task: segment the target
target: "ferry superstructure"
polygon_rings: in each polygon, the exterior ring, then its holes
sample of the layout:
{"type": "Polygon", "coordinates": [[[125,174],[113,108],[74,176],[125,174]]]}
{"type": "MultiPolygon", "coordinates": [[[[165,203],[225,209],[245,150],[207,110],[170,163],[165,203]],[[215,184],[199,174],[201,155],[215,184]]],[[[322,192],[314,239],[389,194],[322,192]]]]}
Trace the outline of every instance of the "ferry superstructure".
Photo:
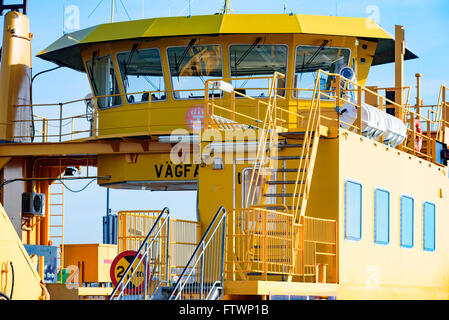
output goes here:
{"type": "Polygon", "coordinates": [[[445,299],[449,297],[447,224],[448,197],[447,142],[448,107],[446,86],[437,87],[438,105],[426,106],[418,96],[415,103],[410,102],[410,88],[403,84],[403,61],[418,58],[405,46],[403,26],[396,26],[395,39],[369,19],[285,14],[229,14],[160,18],[104,24],[65,35],[38,54],[39,58],[85,73],[93,93],[76,101],[42,105],[31,103],[31,66],[29,21],[21,5],[5,15],[0,92],[0,161],[3,179],[0,230],[1,292],[8,298],[14,276],[13,299],[64,299],[98,295],[112,299],[287,299],[302,298],[359,299],[445,299]],[[171,220],[168,208],[150,208],[144,212],[128,210],[118,214],[118,246],[63,244],[63,235],[55,235],[53,218],[62,215],[51,198],[64,193],[50,190],[73,178],[73,167],[97,166],[97,184],[111,188],[159,190],[196,190],[198,194],[198,221],[171,220]],[[395,87],[365,87],[370,67],[395,62],[395,87]],[[44,281],[46,263],[43,250],[59,250],[56,284],[44,281]],[[63,270],[74,271],[64,281],[63,270]],[[80,114],[72,115],[80,105],[84,108],[80,114]]]}

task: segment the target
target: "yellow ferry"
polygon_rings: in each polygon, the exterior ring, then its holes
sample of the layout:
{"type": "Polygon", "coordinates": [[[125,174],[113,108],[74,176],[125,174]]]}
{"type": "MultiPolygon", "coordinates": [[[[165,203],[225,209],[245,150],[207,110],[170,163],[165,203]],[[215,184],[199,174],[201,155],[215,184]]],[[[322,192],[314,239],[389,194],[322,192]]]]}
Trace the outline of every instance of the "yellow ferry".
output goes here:
{"type": "Polygon", "coordinates": [[[394,38],[370,19],[292,14],[229,14],[228,0],[221,14],[197,16],[158,18],[103,24],[64,35],[38,54],[40,58],[85,74],[93,93],[65,103],[35,104],[31,100],[32,41],[25,1],[19,5],[5,5],[1,2],[0,12],[6,10],[1,58],[0,93],[0,165],[1,171],[0,244],[0,296],[6,299],[81,299],[98,298],[115,300],[200,299],[449,299],[449,222],[448,135],[449,116],[448,87],[440,86],[437,105],[424,105],[420,97],[420,74],[417,78],[418,97],[415,104],[403,79],[403,61],[418,58],[405,45],[404,28],[397,25],[394,38]],[[100,187],[143,190],[197,190],[198,222],[170,218],[170,208],[150,208],[146,211],[122,211],[104,218],[114,237],[101,244],[64,244],[64,185],[65,180],[95,178],[100,187]],[[371,66],[395,63],[395,87],[365,86],[371,66]],[[76,176],[73,172],[88,166],[98,167],[96,175],[76,176]]]}

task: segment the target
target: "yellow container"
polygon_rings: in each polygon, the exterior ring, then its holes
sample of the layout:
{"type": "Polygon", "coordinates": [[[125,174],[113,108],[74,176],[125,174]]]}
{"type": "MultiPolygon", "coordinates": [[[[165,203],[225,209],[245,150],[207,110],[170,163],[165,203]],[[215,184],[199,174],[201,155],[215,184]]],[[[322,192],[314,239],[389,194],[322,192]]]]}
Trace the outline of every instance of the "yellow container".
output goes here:
{"type": "Polygon", "coordinates": [[[117,245],[105,244],[66,244],[64,247],[64,261],[65,267],[74,266],[79,270],[79,283],[87,283],[98,282],[100,283],[111,282],[110,275],[110,269],[112,261],[117,255],[117,245]]]}

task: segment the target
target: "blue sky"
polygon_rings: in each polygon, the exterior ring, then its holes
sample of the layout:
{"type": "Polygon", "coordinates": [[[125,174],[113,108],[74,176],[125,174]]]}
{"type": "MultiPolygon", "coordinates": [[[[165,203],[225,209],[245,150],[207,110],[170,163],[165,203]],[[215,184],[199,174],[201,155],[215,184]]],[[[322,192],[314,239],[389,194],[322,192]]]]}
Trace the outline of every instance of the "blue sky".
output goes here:
{"type": "MultiPolygon", "coordinates": [[[[394,35],[394,24],[404,25],[406,34],[406,46],[421,58],[406,62],[405,69],[405,83],[412,86],[411,99],[415,98],[415,73],[423,73],[422,95],[426,104],[436,103],[440,83],[449,85],[449,66],[447,55],[447,30],[449,30],[449,1],[445,0],[336,0],[232,0],[233,13],[283,13],[285,4],[286,12],[300,14],[334,15],[356,17],[375,17],[385,30],[394,35]]],[[[33,54],[35,55],[63,35],[64,21],[64,8],[71,5],[77,6],[80,11],[80,29],[110,21],[111,9],[111,0],[68,0],[29,0],[29,15],[31,22],[31,31],[34,35],[33,44],[33,54]]],[[[102,217],[106,210],[106,190],[92,183],[84,192],[76,193],[66,192],[65,231],[66,243],[97,243],[102,241],[102,217]]],[[[111,190],[111,207],[113,211],[131,209],[156,209],[169,206],[174,217],[189,219],[195,219],[196,192],[159,192],[111,190]]],[[[38,77],[33,87],[34,103],[42,103],[66,101],[82,98],[91,91],[85,74],[64,68],[38,77]]],[[[147,0],[116,0],[115,21],[123,21],[135,19],[169,16],[188,15],[189,11],[188,0],[151,1],[147,0]]],[[[368,79],[368,85],[394,86],[394,65],[390,64],[373,68],[368,79]]],[[[223,2],[222,0],[191,0],[190,10],[192,15],[212,14],[218,12],[223,2]]],[[[52,63],[34,57],[33,74],[54,67],[52,63]]],[[[88,181],[66,182],[73,189],[81,189],[88,181]]],[[[3,17],[0,17],[0,22],[3,26],[3,17]]],[[[15,3],[12,0],[5,3],[15,3]]]]}

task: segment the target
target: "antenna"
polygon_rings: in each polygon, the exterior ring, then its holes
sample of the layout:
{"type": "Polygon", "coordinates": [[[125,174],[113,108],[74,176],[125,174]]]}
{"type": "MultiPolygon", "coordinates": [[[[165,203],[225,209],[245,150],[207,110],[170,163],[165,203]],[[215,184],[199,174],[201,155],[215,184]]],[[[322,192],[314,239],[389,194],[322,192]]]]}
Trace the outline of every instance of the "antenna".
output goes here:
{"type": "Polygon", "coordinates": [[[20,4],[4,4],[5,1],[4,0],[0,0],[0,15],[3,15],[3,11],[6,10],[17,11],[21,9],[22,9],[23,14],[27,15],[28,1],[29,0],[22,0],[22,3],[20,4]]]}
{"type": "Polygon", "coordinates": [[[113,23],[114,17],[114,0],[111,0],[111,23],[113,23]]]}
{"type": "Polygon", "coordinates": [[[224,0],[224,2],[223,7],[221,11],[223,11],[220,13],[224,14],[228,14],[232,13],[233,10],[231,5],[231,1],[229,0],[224,0]]]}
{"type": "Polygon", "coordinates": [[[285,2],[284,1],[283,10],[284,10],[283,12],[285,15],[287,7],[285,2]]]}

